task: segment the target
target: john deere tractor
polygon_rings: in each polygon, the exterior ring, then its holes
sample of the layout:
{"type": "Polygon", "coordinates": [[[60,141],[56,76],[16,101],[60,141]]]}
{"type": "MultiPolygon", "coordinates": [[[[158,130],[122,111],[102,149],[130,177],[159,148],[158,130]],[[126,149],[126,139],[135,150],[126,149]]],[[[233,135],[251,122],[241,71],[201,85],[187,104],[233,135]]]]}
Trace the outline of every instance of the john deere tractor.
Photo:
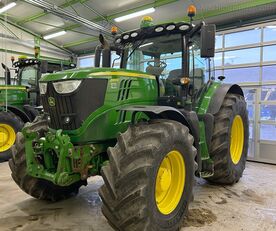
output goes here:
{"type": "Polygon", "coordinates": [[[123,231],[174,231],[179,229],[192,197],[195,175],[211,182],[230,185],[238,182],[245,168],[248,144],[248,117],[242,89],[237,85],[228,85],[214,81],[211,72],[210,58],[214,56],[215,26],[202,23],[195,25],[183,22],[153,25],[149,18],[145,18],[141,28],[115,36],[114,43],[110,44],[100,35],[101,44],[95,49],[95,68],[69,70],[43,76],[40,81],[40,91],[45,114],[39,117],[32,123],[28,123],[17,135],[16,143],[13,148],[13,156],[9,163],[14,180],[22,190],[34,197],[42,200],[57,201],[77,194],[80,187],[87,184],[87,178],[99,174],[104,178],[104,184],[99,191],[102,202],[102,211],[113,229],[123,231]],[[111,63],[111,56],[114,52],[120,57],[111,63]],[[179,62],[171,60],[170,57],[177,57],[179,62]],[[113,67],[120,60],[120,65],[117,69],[113,67]]]}
{"type": "Polygon", "coordinates": [[[37,106],[41,105],[40,100],[38,82],[43,72],[44,73],[51,73],[55,71],[61,70],[64,68],[73,68],[68,64],[64,65],[51,61],[32,59],[25,57],[20,57],[18,61],[14,62],[14,59],[12,59],[13,68],[8,68],[5,64],[1,63],[5,71],[5,85],[0,85],[0,161],[8,160],[11,156],[11,148],[15,141],[16,137],[16,133],[22,129],[24,125],[24,123],[33,121],[38,114],[38,110],[37,106]],[[14,80],[11,79],[11,71],[14,71],[15,76],[14,80]]]}

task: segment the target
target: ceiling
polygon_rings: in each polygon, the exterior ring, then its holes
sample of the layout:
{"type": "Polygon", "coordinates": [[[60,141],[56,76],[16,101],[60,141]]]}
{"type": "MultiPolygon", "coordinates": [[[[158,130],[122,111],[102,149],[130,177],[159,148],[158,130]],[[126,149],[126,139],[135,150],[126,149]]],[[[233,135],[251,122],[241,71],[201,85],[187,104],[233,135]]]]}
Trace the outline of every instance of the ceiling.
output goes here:
{"type": "MultiPolygon", "coordinates": [[[[216,18],[220,22],[227,18],[227,15],[235,13],[235,17],[232,17],[232,21],[240,21],[239,16],[245,17],[244,11],[250,9],[254,9],[254,13],[259,10],[265,11],[265,16],[269,16],[268,9],[276,9],[275,1],[269,0],[260,1],[248,0],[184,0],[92,0],[82,0],[78,1],[74,0],[47,0],[46,2],[53,4],[73,14],[84,18],[110,29],[112,25],[116,25],[122,31],[127,31],[139,27],[141,18],[135,18],[119,23],[115,23],[114,18],[147,8],[155,7],[156,11],[149,15],[154,18],[155,24],[170,21],[179,21],[187,19],[186,14],[186,10],[189,4],[194,4],[197,8],[197,19],[203,19],[216,18]],[[237,11],[242,13],[237,15],[237,11]]],[[[41,36],[62,30],[68,31],[65,35],[51,39],[50,41],[78,55],[87,53],[93,51],[95,47],[98,43],[97,38],[100,31],[89,28],[79,23],[62,18],[26,2],[27,1],[16,1],[18,5],[8,11],[8,20],[13,23],[19,26],[27,29],[41,36]]],[[[275,16],[275,10],[270,14],[275,16]]],[[[9,1],[3,1],[8,3],[9,1]]]]}

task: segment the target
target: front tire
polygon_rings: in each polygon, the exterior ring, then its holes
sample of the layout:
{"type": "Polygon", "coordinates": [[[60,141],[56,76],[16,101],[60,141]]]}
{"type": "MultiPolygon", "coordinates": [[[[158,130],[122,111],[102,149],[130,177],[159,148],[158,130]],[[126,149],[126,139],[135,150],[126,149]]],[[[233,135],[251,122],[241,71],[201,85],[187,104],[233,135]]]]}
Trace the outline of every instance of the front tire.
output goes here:
{"type": "Polygon", "coordinates": [[[225,184],[233,184],[239,181],[242,176],[246,163],[248,149],[249,131],[249,127],[248,114],[244,97],[234,94],[227,93],[222,106],[219,112],[215,116],[215,123],[211,146],[211,152],[210,154],[211,158],[214,162],[214,175],[206,179],[214,183],[225,184]]]}
{"type": "Polygon", "coordinates": [[[178,230],[181,224],[189,203],[192,198],[192,192],[194,181],[196,149],[193,146],[194,139],[189,133],[189,129],[185,126],[175,121],[160,120],[135,125],[131,125],[125,133],[119,135],[116,146],[108,149],[110,163],[102,168],[102,175],[105,183],[100,190],[100,195],[103,202],[102,211],[111,226],[117,230],[124,231],[173,231],[178,230]]]}
{"type": "Polygon", "coordinates": [[[1,113],[0,111],[0,162],[6,161],[11,158],[11,148],[12,146],[15,142],[16,137],[16,133],[20,131],[23,127],[24,126],[24,122],[17,116],[11,112],[6,112],[2,111],[1,113]]]}
{"type": "MultiPolygon", "coordinates": [[[[69,198],[69,197],[77,195],[80,187],[83,185],[83,182],[76,182],[75,184],[68,186],[64,186],[64,187],[56,185],[51,182],[46,180],[33,177],[27,174],[27,170],[25,148],[25,142],[23,134],[20,131],[17,135],[16,142],[12,149],[12,157],[9,161],[9,165],[12,173],[11,175],[13,179],[20,188],[25,192],[33,197],[41,200],[52,201],[58,201],[69,198]]],[[[34,120],[37,122],[36,128],[39,133],[43,133],[48,130],[42,121],[41,126],[38,121],[34,120]]]]}

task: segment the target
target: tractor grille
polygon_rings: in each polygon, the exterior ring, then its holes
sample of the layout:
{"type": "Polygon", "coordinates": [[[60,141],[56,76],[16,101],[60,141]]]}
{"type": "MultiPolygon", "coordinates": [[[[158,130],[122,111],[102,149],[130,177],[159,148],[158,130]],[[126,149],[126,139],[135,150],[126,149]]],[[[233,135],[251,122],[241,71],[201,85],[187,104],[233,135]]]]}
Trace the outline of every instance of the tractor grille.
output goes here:
{"type": "Polygon", "coordinates": [[[49,127],[54,129],[73,130],[79,128],[84,120],[93,112],[104,104],[105,94],[108,80],[104,79],[84,79],[79,88],[75,92],[68,94],[58,94],[55,90],[52,82],[48,82],[47,89],[47,93],[41,96],[42,103],[44,110],[45,114],[50,115],[49,127]],[[49,101],[54,101],[54,105],[49,106],[49,101]],[[69,118],[70,120],[66,122],[66,118],[69,118]]]}
{"type": "Polygon", "coordinates": [[[120,84],[119,93],[118,91],[117,101],[121,101],[126,100],[129,98],[129,95],[131,87],[132,80],[130,79],[124,79],[122,80],[121,80],[120,84]]]}

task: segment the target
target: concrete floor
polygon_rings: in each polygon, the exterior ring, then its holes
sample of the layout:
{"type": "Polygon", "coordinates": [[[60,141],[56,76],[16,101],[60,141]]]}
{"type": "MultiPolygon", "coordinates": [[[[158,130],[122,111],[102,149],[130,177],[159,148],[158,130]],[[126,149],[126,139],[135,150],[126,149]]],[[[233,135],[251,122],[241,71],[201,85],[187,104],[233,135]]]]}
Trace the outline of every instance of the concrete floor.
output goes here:
{"type": "MultiPolygon", "coordinates": [[[[231,187],[230,186],[224,187],[211,185],[202,180],[198,180],[195,190],[195,199],[190,208],[188,217],[183,223],[183,227],[180,231],[192,231],[196,230],[209,231],[241,230],[246,231],[276,231],[276,166],[249,162],[247,166],[244,176],[239,183],[231,187]]],[[[17,231],[27,230],[38,231],[61,231],[65,230],[92,231],[112,231],[107,222],[101,213],[101,202],[96,190],[102,183],[101,177],[94,177],[89,180],[89,186],[81,188],[80,193],[77,197],[58,203],[49,203],[37,200],[32,198],[20,190],[12,180],[10,176],[10,171],[6,162],[0,165],[0,231],[6,230],[17,231]]]]}

